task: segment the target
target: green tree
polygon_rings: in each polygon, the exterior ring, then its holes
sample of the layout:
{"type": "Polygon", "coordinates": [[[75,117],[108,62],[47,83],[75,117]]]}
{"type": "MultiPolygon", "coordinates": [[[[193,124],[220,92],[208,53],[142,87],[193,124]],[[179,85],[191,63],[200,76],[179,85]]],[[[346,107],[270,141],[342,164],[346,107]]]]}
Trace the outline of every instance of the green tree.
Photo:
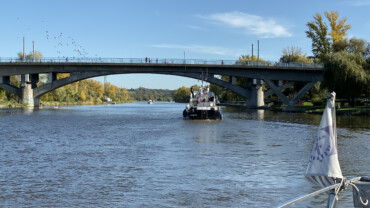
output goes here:
{"type": "Polygon", "coordinates": [[[326,70],[324,76],[324,85],[328,87],[329,91],[335,91],[339,98],[347,98],[353,107],[355,98],[359,96],[367,90],[369,81],[369,74],[364,70],[365,60],[361,54],[357,53],[350,53],[347,51],[341,51],[332,54],[326,66],[326,70]]]}
{"type": "Polygon", "coordinates": [[[6,91],[2,89],[0,89],[0,101],[7,100],[6,93],[6,91]]]}
{"type": "Polygon", "coordinates": [[[348,52],[353,53],[358,53],[364,56],[366,52],[367,48],[366,43],[366,41],[362,39],[352,38],[351,38],[348,43],[347,50],[348,52]]]}
{"type": "Polygon", "coordinates": [[[174,101],[177,102],[181,103],[185,103],[189,102],[190,94],[190,88],[184,87],[184,86],[179,88],[174,91],[174,101]]]}
{"type": "Polygon", "coordinates": [[[323,22],[323,20],[322,16],[318,13],[314,16],[314,21],[308,22],[306,25],[308,26],[308,30],[306,32],[307,37],[309,37],[312,41],[312,51],[314,55],[319,61],[323,62],[328,59],[327,58],[330,52],[330,42],[328,37],[328,29],[327,25],[323,22]]]}

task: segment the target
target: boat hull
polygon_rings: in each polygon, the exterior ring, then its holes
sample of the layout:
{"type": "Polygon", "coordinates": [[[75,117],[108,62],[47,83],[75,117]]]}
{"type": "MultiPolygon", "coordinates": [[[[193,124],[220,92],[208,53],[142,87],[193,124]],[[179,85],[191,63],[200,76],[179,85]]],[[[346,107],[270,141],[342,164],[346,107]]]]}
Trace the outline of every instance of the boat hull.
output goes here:
{"type": "Polygon", "coordinates": [[[183,113],[183,117],[187,119],[194,120],[221,120],[223,119],[222,114],[219,110],[209,109],[211,110],[199,110],[194,108],[188,109],[190,110],[185,109],[183,113]]]}

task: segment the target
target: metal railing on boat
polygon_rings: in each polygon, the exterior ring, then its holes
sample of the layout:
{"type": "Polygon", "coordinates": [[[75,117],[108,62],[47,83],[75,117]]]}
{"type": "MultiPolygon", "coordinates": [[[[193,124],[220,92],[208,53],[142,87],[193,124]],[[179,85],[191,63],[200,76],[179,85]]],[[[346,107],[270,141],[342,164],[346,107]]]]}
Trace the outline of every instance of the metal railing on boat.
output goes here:
{"type": "MultiPolygon", "coordinates": [[[[361,181],[361,177],[357,177],[349,180],[344,179],[341,183],[333,184],[335,185],[328,186],[319,190],[306,195],[304,195],[289,201],[281,205],[277,206],[277,208],[286,208],[297,204],[298,203],[316,196],[323,193],[328,192],[329,194],[327,206],[328,208],[332,208],[336,206],[335,205],[338,192],[346,189],[350,185],[354,186],[357,191],[357,192],[359,192],[356,186],[354,183],[361,181]]],[[[360,202],[363,206],[367,206],[368,200],[365,201],[367,202],[363,202],[361,197],[358,193],[357,197],[359,198],[355,200],[361,201],[360,202]]]]}

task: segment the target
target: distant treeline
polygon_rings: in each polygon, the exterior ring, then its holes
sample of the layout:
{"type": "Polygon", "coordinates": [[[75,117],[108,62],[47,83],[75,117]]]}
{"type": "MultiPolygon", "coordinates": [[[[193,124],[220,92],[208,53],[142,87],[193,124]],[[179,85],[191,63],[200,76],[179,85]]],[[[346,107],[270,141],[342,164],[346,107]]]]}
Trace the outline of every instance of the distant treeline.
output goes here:
{"type": "Polygon", "coordinates": [[[145,101],[152,100],[157,101],[170,102],[175,100],[173,98],[174,92],[173,90],[153,89],[149,89],[141,87],[137,88],[139,89],[129,89],[127,90],[129,94],[130,100],[135,101],[145,101]]]}

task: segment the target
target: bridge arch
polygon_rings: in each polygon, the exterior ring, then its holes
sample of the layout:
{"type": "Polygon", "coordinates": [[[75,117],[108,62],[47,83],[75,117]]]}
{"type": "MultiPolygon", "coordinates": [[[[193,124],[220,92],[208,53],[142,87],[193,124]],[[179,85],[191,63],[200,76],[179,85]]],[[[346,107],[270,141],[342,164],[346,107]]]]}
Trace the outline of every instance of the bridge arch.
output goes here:
{"type": "MultiPolygon", "coordinates": [[[[111,75],[117,75],[122,73],[93,72],[83,72],[81,73],[73,73],[68,77],[61,79],[52,81],[52,82],[40,86],[34,89],[34,98],[38,98],[47,93],[54,90],[69,84],[86,79],[102,76],[111,75]]],[[[221,80],[216,78],[215,79],[213,75],[209,75],[205,78],[207,78],[207,82],[214,84],[227,89],[243,97],[249,97],[249,94],[247,90],[239,86],[221,80]]],[[[201,74],[193,73],[173,72],[175,73],[160,73],[163,75],[169,75],[185,77],[189,78],[198,79],[201,77],[201,74]]],[[[129,74],[128,72],[123,74],[129,74]]]]}

